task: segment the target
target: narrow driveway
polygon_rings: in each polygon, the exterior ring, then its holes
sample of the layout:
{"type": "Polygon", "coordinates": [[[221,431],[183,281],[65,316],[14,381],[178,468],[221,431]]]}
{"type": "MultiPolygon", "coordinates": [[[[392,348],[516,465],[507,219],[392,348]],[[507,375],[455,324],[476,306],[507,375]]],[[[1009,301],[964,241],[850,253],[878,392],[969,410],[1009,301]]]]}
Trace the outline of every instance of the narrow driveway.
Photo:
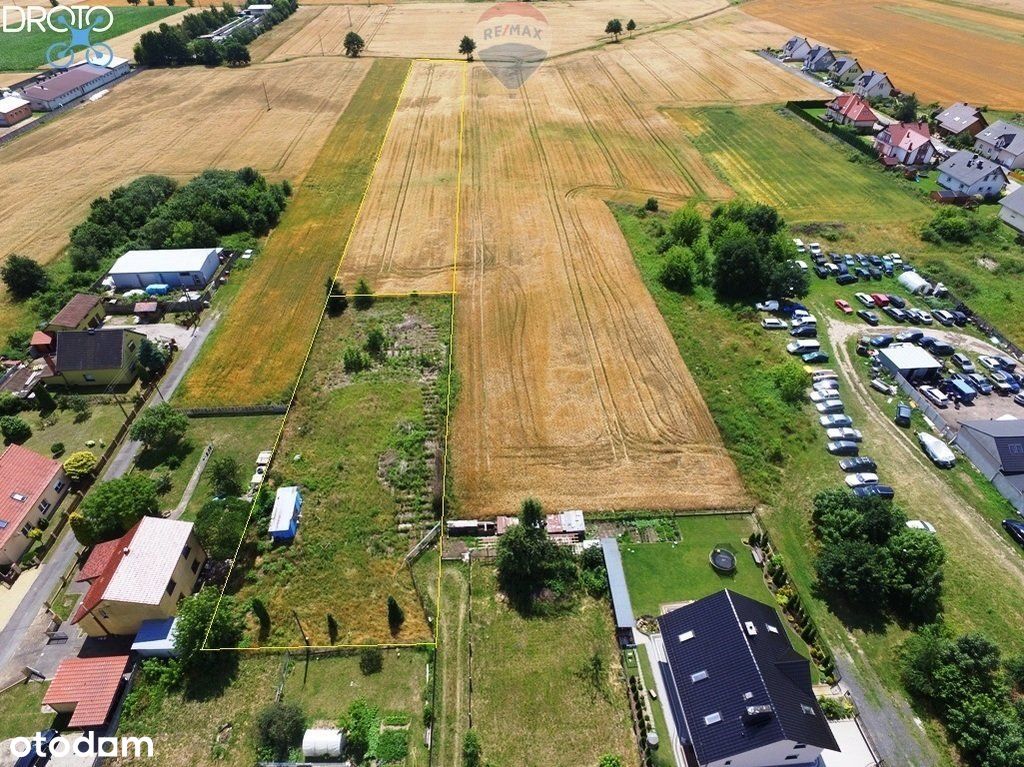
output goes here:
{"type": "MultiPolygon", "coordinates": [[[[667,739],[676,763],[680,767],[686,767],[687,763],[682,747],[675,719],[675,712],[670,704],[673,698],[665,685],[660,669],[662,664],[667,664],[667,657],[661,635],[647,635],[639,631],[634,631],[638,639],[638,645],[646,648],[652,669],[654,680],[645,680],[645,685],[649,690],[653,684],[661,704],[668,732],[661,735],[667,739]]],[[[663,740],[659,745],[663,747],[665,744],[663,740]]],[[[642,665],[639,669],[643,674],[642,665]]]]}
{"type": "MultiPolygon", "coordinates": [[[[20,666],[17,661],[12,665],[11,660],[23,657],[27,647],[36,647],[41,637],[27,631],[36,620],[44,605],[71,564],[80,545],[69,527],[50,554],[38,577],[15,610],[7,626],[0,630],[0,687],[9,677],[20,678],[20,666]]],[[[210,313],[196,329],[192,341],[173,362],[156,391],[147,402],[146,407],[170,400],[199,353],[204,343],[220,319],[219,313],[210,313]]],[[[128,473],[142,445],[138,441],[126,440],[108,464],[101,478],[107,480],[118,478],[128,473]]]]}

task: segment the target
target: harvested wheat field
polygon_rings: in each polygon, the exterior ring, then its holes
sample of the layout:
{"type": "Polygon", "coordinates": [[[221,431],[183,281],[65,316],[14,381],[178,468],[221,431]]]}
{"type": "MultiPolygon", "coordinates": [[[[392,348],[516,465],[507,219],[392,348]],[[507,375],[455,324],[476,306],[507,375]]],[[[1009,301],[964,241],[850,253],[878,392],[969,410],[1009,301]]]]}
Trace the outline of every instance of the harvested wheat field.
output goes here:
{"type": "MultiPolygon", "coordinates": [[[[458,42],[462,35],[474,36],[482,51],[486,44],[481,33],[475,29],[478,19],[491,5],[474,3],[459,4],[414,2],[397,5],[329,5],[323,8],[304,8],[272,34],[275,47],[271,52],[269,42],[258,43],[257,55],[269,61],[308,56],[343,56],[342,42],[349,29],[355,29],[366,41],[365,56],[456,58],[458,42]]],[[[637,34],[728,8],[726,0],[589,0],[585,3],[548,2],[536,8],[547,18],[540,45],[551,55],[558,55],[608,42],[603,28],[610,17],[634,18],[638,25],[637,34]]]]}
{"type": "Polygon", "coordinates": [[[467,64],[414,62],[403,97],[397,109],[345,259],[338,276],[350,293],[358,278],[365,278],[374,292],[435,292],[452,290],[454,234],[460,115],[467,64]]]}
{"type": "Polygon", "coordinates": [[[859,4],[855,14],[844,0],[755,0],[743,6],[744,12],[777,22],[829,45],[855,54],[865,68],[874,68],[888,73],[896,87],[907,92],[916,92],[923,102],[936,101],[942,102],[965,101],[987,105],[996,109],[1020,109],[1024,103],[1024,20],[967,8],[917,0],[907,0],[899,5],[873,0],[859,4]]]}

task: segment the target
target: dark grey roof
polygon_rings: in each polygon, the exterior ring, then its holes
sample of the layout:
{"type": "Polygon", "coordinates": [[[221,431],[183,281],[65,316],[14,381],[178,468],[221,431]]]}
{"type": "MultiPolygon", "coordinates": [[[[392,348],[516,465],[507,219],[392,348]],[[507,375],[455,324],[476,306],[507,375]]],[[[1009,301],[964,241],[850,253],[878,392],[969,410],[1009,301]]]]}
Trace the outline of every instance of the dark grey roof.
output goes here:
{"type": "Polygon", "coordinates": [[[888,79],[886,73],[875,71],[877,70],[869,70],[860,75],[855,85],[868,89],[872,88],[875,84],[888,79]]]}
{"type": "Polygon", "coordinates": [[[997,171],[1003,175],[1005,180],[1005,172],[1002,167],[993,161],[966,150],[956,152],[938,166],[939,173],[944,173],[955,179],[968,185],[972,185],[990,175],[993,171],[997,171]]]}
{"type": "Polygon", "coordinates": [[[964,102],[957,102],[950,106],[936,117],[937,124],[944,129],[952,133],[959,133],[965,130],[983,118],[979,109],[964,102]]]}
{"type": "Polygon", "coordinates": [[[129,331],[122,329],[110,329],[106,330],[57,332],[56,337],[56,351],[57,367],[60,372],[91,370],[105,370],[120,369],[123,364],[124,334],[129,331]]]}
{"type": "Polygon", "coordinates": [[[806,64],[814,64],[822,60],[826,60],[831,57],[834,61],[834,55],[831,50],[827,46],[816,45],[811,48],[805,60],[806,64]]]}
{"type": "Polygon", "coordinates": [[[859,64],[855,58],[847,57],[840,57],[842,58],[837,58],[832,67],[833,72],[838,75],[843,75],[850,69],[855,66],[859,66],[859,64]]]}
{"type": "Polygon", "coordinates": [[[792,649],[783,621],[774,608],[726,589],[713,595],[663,615],[659,619],[672,679],[692,746],[701,764],[717,761],[782,741],[792,741],[825,749],[840,750],[813,693],[809,662],[792,649]]]}
{"type": "Polygon", "coordinates": [[[607,573],[617,628],[633,628],[635,621],[617,540],[613,538],[602,538],[601,542],[607,573]]]}
{"type": "Polygon", "coordinates": [[[1004,207],[1020,215],[1024,215],[1024,187],[1018,187],[1015,191],[1003,198],[1000,203],[1004,207]]]}
{"type": "Polygon", "coordinates": [[[976,139],[993,146],[1000,150],[1004,150],[1016,155],[1024,154],[1024,127],[1003,120],[999,120],[977,134],[976,139]]]}
{"type": "Polygon", "coordinates": [[[1024,420],[1006,420],[971,421],[963,423],[962,427],[985,436],[990,440],[990,452],[998,455],[1001,465],[1001,471],[1005,474],[1019,474],[1024,473],[1024,420]]]}

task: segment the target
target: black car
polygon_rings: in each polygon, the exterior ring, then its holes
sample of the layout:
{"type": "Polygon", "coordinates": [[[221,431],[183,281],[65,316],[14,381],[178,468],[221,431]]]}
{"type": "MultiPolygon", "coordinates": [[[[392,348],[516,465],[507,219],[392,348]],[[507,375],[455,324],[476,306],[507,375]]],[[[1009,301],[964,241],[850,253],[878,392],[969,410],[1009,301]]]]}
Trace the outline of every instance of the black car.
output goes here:
{"type": "Polygon", "coordinates": [[[911,423],[912,410],[907,403],[901,402],[897,404],[894,418],[894,422],[899,426],[904,427],[909,427],[911,423]]]}
{"type": "Polygon", "coordinates": [[[855,442],[847,440],[828,441],[827,448],[828,452],[834,455],[847,456],[856,456],[859,451],[859,445],[855,442]]]}
{"type": "Polygon", "coordinates": [[[910,343],[917,344],[924,336],[923,330],[915,329],[909,329],[900,333],[895,336],[896,341],[900,343],[910,343]]]}
{"type": "Polygon", "coordinates": [[[867,268],[859,267],[855,270],[855,274],[861,279],[866,281],[871,279],[871,275],[867,268]]]}
{"type": "Polygon", "coordinates": [[[817,333],[816,324],[804,324],[793,328],[789,331],[791,336],[797,338],[811,338],[816,337],[817,333]]]}
{"type": "Polygon", "coordinates": [[[822,279],[827,279],[829,276],[829,270],[821,264],[817,264],[814,268],[814,271],[817,276],[822,279]]]}
{"type": "Polygon", "coordinates": [[[919,341],[919,345],[927,350],[935,356],[952,356],[955,352],[955,348],[951,345],[934,337],[924,336],[919,341]]]}
{"type": "Polygon", "coordinates": [[[878,497],[889,500],[894,499],[895,491],[891,486],[879,484],[865,485],[854,488],[852,492],[855,496],[864,498],[871,497],[878,497]]]}
{"type": "Polygon", "coordinates": [[[892,294],[888,294],[889,303],[897,308],[902,309],[906,307],[906,301],[901,297],[897,295],[892,294]]]}
{"type": "Polygon", "coordinates": [[[968,318],[966,314],[960,311],[952,311],[951,314],[953,315],[954,321],[957,326],[963,326],[967,324],[968,318]]]}
{"type": "Polygon", "coordinates": [[[901,323],[906,321],[906,316],[903,310],[890,305],[884,307],[883,310],[887,315],[895,321],[901,323]]]}
{"type": "Polygon", "coordinates": [[[877,315],[873,312],[866,310],[861,310],[857,312],[857,316],[859,317],[871,326],[878,326],[880,321],[877,315]]]}
{"type": "Polygon", "coordinates": [[[843,472],[850,473],[875,472],[877,467],[875,462],[872,458],[865,456],[861,456],[843,459],[839,463],[839,467],[843,472]]]}
{"type": "Polygon", "coordinates": [[[880,281],[883,276],[882,270],[877,267],[872,266],[868,268],[869,275],[873,280],[880,281]]]}
{"type": "Polygon", "coordinates": [[[1024,546],[1024,522],[1013,519],[1005,519],[1002,523],[1004,530],[1020,545],[1024,546]]]}
{"type": "Polygon", "coordinates": [[[853,284],[859,281],[856,275],[848,273],[840,274],[836,279],[836,284],[843,286],[853,284]]]}
{"type": "Polygon", "coordinates": [[[50,759],[49,751],[50,743],[59,736],[59,732],[55,729],[50,729],[40,732],[31,739],[32,743],[32,748],[29,754],[22,756],[14,763],[14,767],[41,767],[49,763],[50,759]],[[38,750],[45,756],[40,756],[36,747],[37,742],[39,747],[38,750]]]}

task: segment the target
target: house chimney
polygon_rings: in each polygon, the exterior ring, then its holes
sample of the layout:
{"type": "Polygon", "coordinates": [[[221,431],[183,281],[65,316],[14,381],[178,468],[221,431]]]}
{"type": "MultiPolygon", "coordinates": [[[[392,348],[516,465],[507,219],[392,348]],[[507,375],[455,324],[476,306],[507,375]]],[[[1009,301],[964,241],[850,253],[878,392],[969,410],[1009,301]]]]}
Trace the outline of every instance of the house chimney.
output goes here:
{"type": "Polygon", "coordinates": [[[130,552],[130,548],[126,546],[122,550],[122,552],[124,556],[128,556],[130,552]]]}
{"type": "Polygon", "coordinates": [[[743,715],[743,721],[745,725],[752,726],[762,725],[770,721],[773,716],[773,707],[769,704],[764,705],[747,706],[743,715]]]}

